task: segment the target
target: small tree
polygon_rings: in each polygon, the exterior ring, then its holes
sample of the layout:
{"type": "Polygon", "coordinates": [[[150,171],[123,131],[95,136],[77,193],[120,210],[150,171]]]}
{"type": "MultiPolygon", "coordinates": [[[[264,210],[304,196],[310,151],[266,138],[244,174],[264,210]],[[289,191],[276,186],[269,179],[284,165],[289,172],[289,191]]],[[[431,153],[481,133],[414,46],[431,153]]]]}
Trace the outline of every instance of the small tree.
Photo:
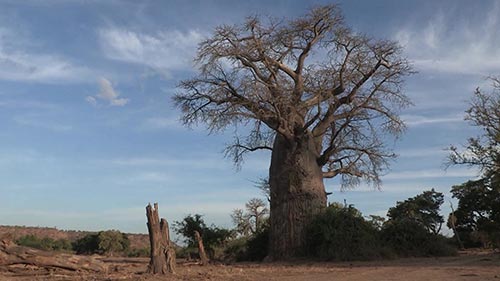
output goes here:
{"type": "Polygon", "coordinates": [[[182,221],[178,221],[174,222],[174,228],[177,234],[182,235],[189,247],[197,248],[198,242],[195,233],[197,232],[200,234],[201,238],[210,258],[213,258],[215,253],[215,248],[222,245],[224,243],[232,236],[232,232],[226,229],[217,227],[216,225],[207,226],[204,221],[202,215],[197,214],[186,216],[182,221]]]}
{"type": "Polygon", "coordinates": [[[99,246],[98,235],[94,233],[92,234],[88,234],[76,240],[73,244],[73,248],[76,252],[78,254],[93,254],[98,252],[99,246]]]}
{"type": "Polygon", "coordinates": [[[245,204],[246,212],[240,209],[235,209],[231,215],[233,222],[236,226],[236,231],[239,235],[246,236],[250,235],[255,234],[261,231],[265,225],[269,211],[265,202],[261,199],[253,198],[245,204]]]}
{"type": "Polygon", "coordinates": [[[117,230],[109,230],[107,231],[103,231],[99,232],[97,236],[98,242],[98,249],[101,254],[113,255],[119,252],[126,252],[129,248],[130,242],[126,234],[122,233],[117,230]]]}
{"type": "Polygon", "coordinates": [[[77,240],[73,243],[73,248],[77,254],[98,254],[113,255],[120,252],[125,252],[129,249],[130,243],[126,234],[124,234],[117,230],[110,230],[106,231],[101,231],[97,233],[88,234],[81,238],[77,240]]]}
{"type": "Polygon", "coordinates": [[[423,226],[429,233],[438,234],[444,221],[443,216],[439,213],[440,207],[444,201],[443,193],[437,192],[433,189],[429,191],[424,191],[423,193],[408,199],[402,202],[397,202],[396,206],[390,208],[387,214],[389,220],[396,221],[411,220],[423,226]]]}
{"type": "Polygon", "coordinates": [[[482,135],[469,138],[466,145],[461,149],[451,145],[448,160],[448,165],[465,165],[479,168],[481,177],[479,180],[469,181],[461,185],[453,186],[451,191],[454,197],[459,200],[458,206],[453,215],[456,219],[456,227],[460,235],[465,234],[465,242],[472,243],[479,240],[486,246],[489,244],[499,246],[500,241],[500,117],[500,78],[491,78],[493,85],[493,90],[488,94],[477,88],[465,116],[465,120],[469,121],[472,125],[481,128],[482,135]],[[475,240],[473,236],[481,237],[475,240]]]}

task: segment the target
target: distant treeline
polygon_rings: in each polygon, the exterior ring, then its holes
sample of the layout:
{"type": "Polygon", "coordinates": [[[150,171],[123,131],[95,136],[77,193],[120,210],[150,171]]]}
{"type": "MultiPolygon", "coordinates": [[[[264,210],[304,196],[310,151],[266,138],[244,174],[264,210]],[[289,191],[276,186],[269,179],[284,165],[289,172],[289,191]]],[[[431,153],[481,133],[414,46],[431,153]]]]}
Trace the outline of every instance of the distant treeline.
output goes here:
{"type": "Polygon", "coordinates": [[[15,241],[18,245],[49,251],[57,251],[74,252],[77,254],[92,254],[128,256],[132,257],[147,256],[149,255],[149,248],[130,248],[130,241],[127,234],[122,233],[116,230],[108,230],[95,233],[87,234],[80,238],[73,241],[63,238],[55,239],[48,237],[39,237],[35,235],[29,234],[21,237],[15,241]]]}
{"type": "MultiPolygon", "coordinates": [[[[28,236],[35,236],[40,239],[49,238],[56,241],[59,240],[68,240],[71,244],[79,239],[92,234],[96,234],[97,232],[84,231],[68,230],[60,230],[54,227],[43,227],[21,226],[12,226],[0,225],[0,236],[4,236],[6,235],[12,238],[12,240],[18,240],[23,237],[28,236]]],[[[141,249],[149,247],[149,239],[147,234],[131,234],[127,233],[128,241],[129,239],[131,249],[141,249]]]]}

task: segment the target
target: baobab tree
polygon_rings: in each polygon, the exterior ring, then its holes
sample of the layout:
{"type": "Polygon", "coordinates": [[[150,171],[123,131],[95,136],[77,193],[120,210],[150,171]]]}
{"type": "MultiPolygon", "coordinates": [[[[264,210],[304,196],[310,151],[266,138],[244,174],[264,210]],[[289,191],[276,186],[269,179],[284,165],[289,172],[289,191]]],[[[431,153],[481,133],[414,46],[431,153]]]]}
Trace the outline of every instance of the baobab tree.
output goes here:
{"type": "Polygon", "coordinates": [[[187,125],[197,122],[206,123],[210,131],[214,132],[233,125],[248,133],[244,137],[236,136],[234,143],[227,148],[227,152],[236,162],[240,162],[245,153],[262,149],[271,150],[269,175],[270,193],[270,256],[277,260],[301,254],[304,244],[305,227],[314,215],[326,207],[327,199],[323,179],[338,177],[343,187],[355,186],[362,180],[376,184],[380,183],[379,176],[394,155],[385,143],[388,137],[398,136],[404,130],[404,124],[398,115],[400,110],[411,103],[402,91],[403,78],[413,71],[397,43],[385,40],[376,40],[350,30],[345,24],[341,13],[336,5],[313,8],[305,16],[291,20],[262,19],[258,16],[250,17],[241,25],[224,25],[216,28],[211,37],[200,43],[195,61],[200,68],[197,76],[180,82],[181,91],[173,98],[183,113],[182,120],[187,125]]]}

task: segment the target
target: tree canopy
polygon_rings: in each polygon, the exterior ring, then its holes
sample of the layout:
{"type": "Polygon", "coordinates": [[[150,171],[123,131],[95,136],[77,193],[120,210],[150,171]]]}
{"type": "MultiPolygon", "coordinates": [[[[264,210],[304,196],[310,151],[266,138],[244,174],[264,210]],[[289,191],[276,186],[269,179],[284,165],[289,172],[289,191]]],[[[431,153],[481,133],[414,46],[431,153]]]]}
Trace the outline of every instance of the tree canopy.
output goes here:
{"type": "Polygon", "coordinates": [[[236,227],[235,229],[238,234],[242,236],[247,236],[256,234],[263,230],[267,222],[269,211],[266,204],[263,199],[255,198],[251,198],[245,205],[245,210],[241,209],[236,209],[232,212],[231,217],[236,227]]]}
{"type": "Polygon", "coordinates": [[[178,221],[174,222],[174,228],[177,234],[181,235],[185,238],[184,242],[186,242],[189,247],[196,247],[197,243],[195,236],[195,230],[200,234],[205,246],[211,256],[213,253],[213,248],[220,245],[226,241],[232,234],[229,230],[215,226],[216,225],[207,226],[201,215],[197,214],[185,216],[182,221],[178,221]]]}
{"type": "Polygon", "coordinates": [[[444,201],[443,193],[437,192],[433,189],[429,191],[425,191],[422,193],[406,200],[402,202],[397,202],[396,206],[390,208],[387,214],[389,221],[400,221],[409,220],[417,223],[423,226],[429,233],[438,234],[444,221],[443,216],[439,213],[440,207],[444,201]]]}
{"type": "Polygon", "coordinates": [[[330,178],[341,174],[344,186],[357,183],[360,177],[378,183],[380,170],[386,163],[386,158],[394,155],[385,147],[380,134],[386,132],[398,135],[405,126],[398,116],[398,111],[411,103],[402,92],[402,78],[412,72],[408,61],[401,56],[401,49],[395,42],[384,40],[375,40],[352,31],[344,23],[343,16],[336,5],[316,7],[302,18],[288,21],[273,19],[264,20],[257,16],[249,17],[243,25],[223,25],[216,28],[212,36],[200,44],[196,60],[200,74],[179,84],[183,91],[175,96],[175,102],[182,110],[184,123],[204,122],[212,132],[233,124],[243,124],[252,128],[247,136],[237,136],[227,152],[237,162],[241,161],[244,153],[261,149],[273,150],[272,139],[278,134],[291,141],[308,132],[314,137],[318,164],[325,167],[323,177],[330,178]]]}
{"type": "Polygon", "coordinates": [[[448,160],[450,165],[466,165],[479,168],[480,172],[480,179],[472,180],[460,185],[453,186],[451,191],[454,197],[459,200],[458,207],[452,215],[459,234],[463,236],[466,244],[472,245],[480,241],[485,247],[489,244],[500,245],[500,116],[500,78],[491,78],[493,89],[490,93],[477,88],[470,102],[465,119],[475,126],[480,128],[482,133],[478,136],[469,138],[466,145],[461,149],[455,146],[451,146],[448,160]]]}

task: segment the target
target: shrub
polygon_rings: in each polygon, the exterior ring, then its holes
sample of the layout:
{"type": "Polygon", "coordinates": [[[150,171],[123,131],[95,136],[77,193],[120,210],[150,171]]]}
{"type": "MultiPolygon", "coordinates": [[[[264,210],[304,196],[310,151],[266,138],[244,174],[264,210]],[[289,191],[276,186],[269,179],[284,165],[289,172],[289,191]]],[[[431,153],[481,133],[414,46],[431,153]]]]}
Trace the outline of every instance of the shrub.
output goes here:
{"type": "Polygon", "coordinates": [[[210,258],[213,259],[223,250],[221,249],[233,234],[231,231],[223,228],[216,227],[215,225],[207,226],[200,214],[186,216],[182,221],[176,221],[174,224],[174,229],[177,234],[184,236],[185,240],[183,241],[187,244],[188,248],[197,248],[197,242],[194,236],[195,231],[199,232],[203,241],[205,249],[210,258]]]}
{"type": "Polygon", "coordinates": [[[128,250],[130,243],[126,235],[116,230],[110,230],[106,231],[102,231],[98,233],[94,234],[89,234],[79,239],[73,243],[73,248],[77,254],[107,254],[111,255],[115,254],[119,252],[125,252],[128,250]]]}
{"type": "Polygon", "coordinates": [[[236,239],[230,241],[226,246],[224,250],[224,259],[226,262],[239,261],[262,261],[268,254],[269,232],[269,227],[267,226],[256,233],[247,237],[240,237],[236,239]]]}
{"type": "Polygon", "coordinates": [[[74,251],[78,254],[93,254],[98,252],[99,246],[98,235],[96,234],[88,234],[81,238],[76,240],[73,244],[73,247],[74,251]]]}
{"type": "Polygon", "coordinates": [[[228,242],[224,250],[224,254],[223,259],[226,262],[235,262],[248,260],[246,258],[247,245],[248,241],[248,237],[239,237],[228,242]]]}
{"type": "Polygon", "coordinates": [[[130,249],[127,254],[128,257],[149,257],[150,255],[150,249],[148,248],[132,248],[134,249],[130,249]]]}
{"type": "Polygon", "coordinates": [[[308,229],[307,249],[305,251],[307,255],[329,260],[339,260],[343,261],[350,260],[364,260],[376,258],[380,256],[382,251],[378,236],[377,230],[372,223],[368,222],[364,219],[359,211],[352,206],[344,207],[337,205],[331,205],[314,219],[308,229]]]}
{"type": "Polygon", "coordinates": [[[71,244],[69,240],[63,239],[54,240],[54,239],[46,237],[40,238],[34,235],[25,235],[16,240],[16,244],[23,246],[44,250],[49,251],[68,251],[72,250],[71,244]]]}
{"type": "Polygon", "coordinates": [[[409,219],[401,219],[399,220],[390,220],[384,224],[381,233],[382,242],[399,256],[408,257],[431,256],[447,256],[456,254],[456,249],[452,247],[446,238],[442,235],[429,233],[425,226],[415,220],[409,219]]]}
{"type": "Polygon", "coordinates": [[[98,233],[98,249],[100,254],[107,254],[112,255],[119,252],[126,252],[130,246],[130,242],[127,236],[119,231],[115,230],[110,230],[106,231],[102,231],[98,233]]]}
{"type": "Polygon", "coordinates": [[[269,243],[269,227],[265,227],[260,231],[249,238],[246,244],[246,249],[245,260],[254,261],[261,261],[268,255],[269,243]]]}

